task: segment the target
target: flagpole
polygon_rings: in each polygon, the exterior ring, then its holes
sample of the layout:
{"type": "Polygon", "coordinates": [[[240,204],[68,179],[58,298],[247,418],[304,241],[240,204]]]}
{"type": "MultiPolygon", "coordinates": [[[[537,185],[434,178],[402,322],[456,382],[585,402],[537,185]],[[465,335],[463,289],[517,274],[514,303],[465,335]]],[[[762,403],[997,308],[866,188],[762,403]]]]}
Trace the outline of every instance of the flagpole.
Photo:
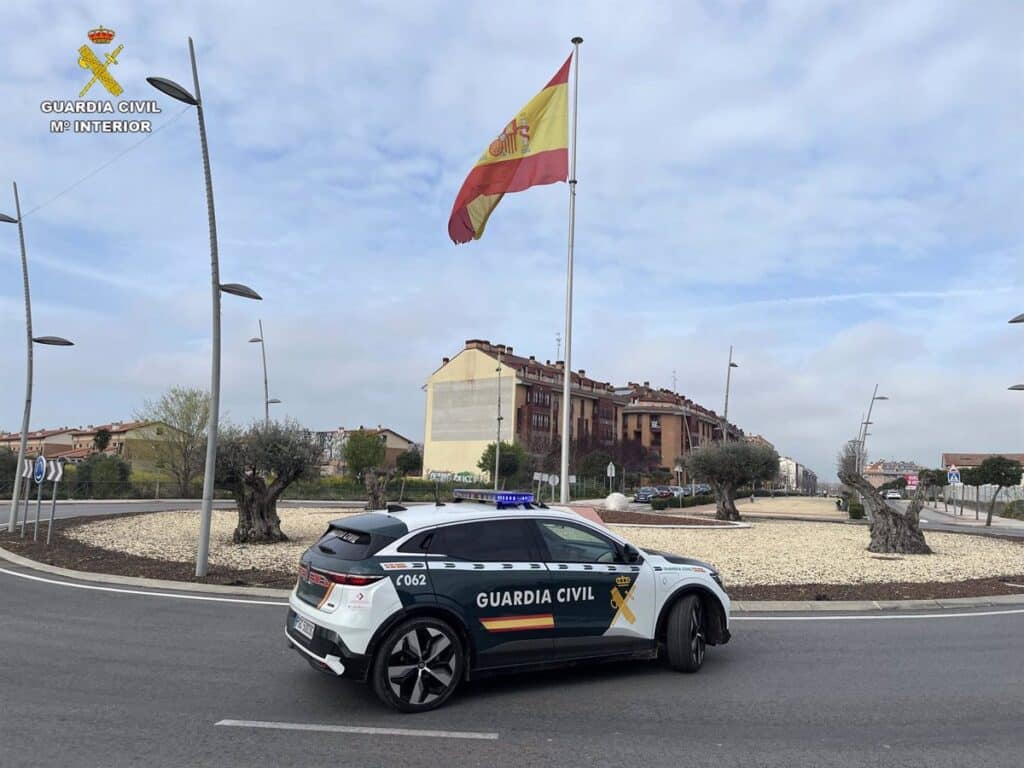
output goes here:
{"type": "Polygon", "coordinates": [[[574,65],[573,110],[569,178],[569,217],[565,325],[565,349],[562,409],[562,426],[560,492],[560,501],[564,504],[569,503],[569,453],[572,406],[571,399],[571,378],[572,374],[571,357],[573,288],[573,266],[576,178],[576,156],[578,113],[579,46],[584,40],[578,36],[571,39],[574,46],[574,65]]]}

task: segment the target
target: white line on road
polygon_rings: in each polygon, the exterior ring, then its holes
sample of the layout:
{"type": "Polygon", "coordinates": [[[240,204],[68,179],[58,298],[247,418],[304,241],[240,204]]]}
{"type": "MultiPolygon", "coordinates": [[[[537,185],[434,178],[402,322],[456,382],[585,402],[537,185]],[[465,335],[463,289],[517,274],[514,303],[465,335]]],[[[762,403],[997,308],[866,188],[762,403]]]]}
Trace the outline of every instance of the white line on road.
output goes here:
{"type": "Polygon", "coordinates": [[[729,622],[740,621],[797,621],[892,620],[941,619],[1024,614],[1024,609],[1011,609],[1009,610],[983,611],[956,613],[926,614],[916,614],[912,613],[902,614],[866,615],[802,616],[732,616],[729,622]]]}
{"type": "Polygon", "coordinates": [[[500,734],[493,732],[430,730],[336,725],[258,721],[226,720],[217,721],[216,726],[224,726],[248,728],[323,732],[359,734],[458,739],[483,740],[497,740],[500,734]]]}
{"type": "Polygon", "coordinates": [[[159,592],[144,590],[134,590],[121,588],[82,584],[52,579],[21,573],[0,567],[0,572],[15,577],[72,588],[146,596],[190,600],[281,607],[289,605],[286,601],[255,600],[253,599],[218,597],[199,595],[159,592]]]}
{"type": "MultiPolygon", "coordinates": [[[[241,598],[234,598],[137,590],[77,583],[47,578],[21,573],[0,567],[0,573],[24,579],[72,588],[154,597],[263,606],[285,607],[289,604],[285,601],[261,600],[241,598]]],[[[1003,610],[951,613],[859,615],[767,616],[732,616],[729,621],[849,621],[872,620],[901,620],[963,618],[1005,615],[1024,614],[1024,608],[1003,610]]]]}

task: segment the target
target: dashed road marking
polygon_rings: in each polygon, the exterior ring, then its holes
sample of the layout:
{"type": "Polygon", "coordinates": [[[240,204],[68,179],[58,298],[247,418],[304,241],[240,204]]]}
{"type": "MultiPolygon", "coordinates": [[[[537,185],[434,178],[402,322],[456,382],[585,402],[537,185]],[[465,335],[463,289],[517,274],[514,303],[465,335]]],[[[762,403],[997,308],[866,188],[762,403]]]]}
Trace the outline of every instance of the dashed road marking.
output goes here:
{"type": "Polygon", "coordinates": [[[322,724],[235,720],[226,719],[216,722],[215,726],[222,726],[261,729],[307,731],[335,733],[415,737],[478,740],[498,740],[499,734],[495,732],[428,730],[322,724]]]}

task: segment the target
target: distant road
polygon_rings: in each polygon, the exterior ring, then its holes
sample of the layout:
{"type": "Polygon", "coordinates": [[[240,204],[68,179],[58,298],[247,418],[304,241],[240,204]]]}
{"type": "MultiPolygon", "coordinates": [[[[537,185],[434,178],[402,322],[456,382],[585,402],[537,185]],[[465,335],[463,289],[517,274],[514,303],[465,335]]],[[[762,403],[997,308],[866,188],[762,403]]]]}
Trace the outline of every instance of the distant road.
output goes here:
{"type": "MultiPolygon", "coordinates": [[[[964,516],[947,514],[941,504],[937,509],[930,506],[923,507],[920,514],[922,530],[929,530],[986,535],[994,535],[1024,538],[1024,521],[994,517],[992,526],[988,527],[984,526],[985,512],[979,514],[980,520],[976,520],[974,511],[965,509],[964,516]]],[[[888,503],[902,511],[908,507],[910,501],[902,500],[888,503]]]]}
{"type": "MultiPolygon", "coordinates": [[[[57,501],[55,517],[60,519],[146,512],[154,512],[201,508],[201,499],[171,499],[167,500],[106,500],[84,501],[57,501]]],[[[313,501],[291,500],[281,500],[278,505],[285,508],[314,506],[318,507],[357,508],[362,506],[363,502],[317,500],[313,501]]],[[[214,508],[234,508],[234,502],[230,500],[214,500],[214,508]]],[[[9,500],[5,500],[0,503],[4,521],[9,507],[9,500]]],[[[34,519],[36,500],[30,500],[29,519],[34,519]]],[[[44,498],[42,512],[43,519],[48,518],[49,504],[44,498]]]]}

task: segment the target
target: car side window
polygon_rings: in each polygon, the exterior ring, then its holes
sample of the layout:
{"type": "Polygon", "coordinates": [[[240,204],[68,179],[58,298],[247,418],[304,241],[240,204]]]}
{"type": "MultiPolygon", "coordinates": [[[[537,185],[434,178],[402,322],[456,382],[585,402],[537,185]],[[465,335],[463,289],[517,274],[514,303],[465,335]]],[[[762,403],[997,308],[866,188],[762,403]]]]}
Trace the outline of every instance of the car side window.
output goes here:
{"type": "Polygon", "coordinates": [[[538,521],[541,537],[547,549],[549,562],[616,563],[623,563],[618,544],[598,534],[583,527],[571,524],[551,521],[538,521]]]}
{"type": "Polygon", "coordinates": [[[539,560],[531,520],[510,519],[465,523],[441,527],[436,530],[429,544],[430,555],[440,555],[453,559],[481,562],[522,562],[539,560]]]}

